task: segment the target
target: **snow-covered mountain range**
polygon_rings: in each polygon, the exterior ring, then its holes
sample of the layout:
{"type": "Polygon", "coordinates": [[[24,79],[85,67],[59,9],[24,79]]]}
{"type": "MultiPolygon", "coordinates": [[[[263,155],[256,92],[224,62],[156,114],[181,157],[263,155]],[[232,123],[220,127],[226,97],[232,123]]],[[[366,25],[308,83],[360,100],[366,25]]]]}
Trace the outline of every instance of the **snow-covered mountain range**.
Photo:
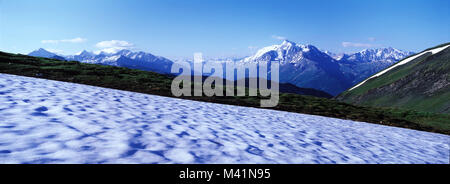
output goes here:
{"type": "Polygon", "coordinates": [[[56,55],[56,54],[53,53],[46,50],[42,48],[39,49],[34,51],[33,51],[27,55],[31,56],[40,57],[45,57],[50,58],[56,55]]]}
{"type": "MultiPolygon", "coordinates": [[[[239,62],[243,64],[250,62],[264,62],[275,61],[280,62],[280,82],[285,83],[290,83],[303,88],[312,88],[324,91],[333,95],[336,95],[372,75],[382,70],[413,53],[391,48],[368,49],[352,54],[337,54],[327,51],[323,51],[312,45],[303,45],[295,43],[291,41],[285,40],[281,44],[265,47],[257,51],[254,55],[240,59],[231,59],[228,61],[239,62]]],[[[157,72],[162,73],[170,73],[171,66],[174,62],[168,59],[145,52],[135,52],[128,50],[122,50],[115,53],[109,53],[101,52],[97,54],[85,50],[74,55],[64,56],[59,56],[44,49],[39,49],[28,54],[34,56],[81,61],[79,62],[98,64],[118,66],[157,72]]],[[[218,62],[225,63],[227,59],[223,60],[218,62]]],[[[208,60],[205,62],[214,62],[208,60]]]]}

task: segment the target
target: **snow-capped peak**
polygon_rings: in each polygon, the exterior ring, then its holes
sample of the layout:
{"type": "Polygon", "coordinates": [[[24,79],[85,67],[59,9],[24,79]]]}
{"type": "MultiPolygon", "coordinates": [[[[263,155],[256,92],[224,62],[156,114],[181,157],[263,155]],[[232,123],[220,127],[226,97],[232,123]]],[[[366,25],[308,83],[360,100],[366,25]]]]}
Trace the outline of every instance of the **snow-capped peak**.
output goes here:
{"type": "Polygon", "coordinates": [[[264,58],[267,54],[275,56],[275,58],[271,56],[273,58],[271,59],[285,60],[288,58],[292,58],[297,56],[301,57],[302,54],[307,52],[314,51],[314,52],[318,51],[320,52],[315,46],[307,44],[308,45],[302,45],[288,40],[284,40],[281,44],[265,47],[257,51],[255,55],[245,58],[244,61],[253,61],[261,59],[259,58],[264,58]],[[274,53],[275,54],[270,54],[270,53],[274,53]]]}

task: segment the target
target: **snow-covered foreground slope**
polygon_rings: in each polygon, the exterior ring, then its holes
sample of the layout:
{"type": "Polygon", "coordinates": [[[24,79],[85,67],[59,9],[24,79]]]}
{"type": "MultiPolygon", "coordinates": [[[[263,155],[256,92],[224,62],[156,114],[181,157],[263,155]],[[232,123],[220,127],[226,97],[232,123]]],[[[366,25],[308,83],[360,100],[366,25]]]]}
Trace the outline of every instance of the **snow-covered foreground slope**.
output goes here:
{"type": "Polygon", "coordinates": [[[309,115],[191,101],[142,94],[75,84],[0,74],[0,163],[449,163],[449,136],[405,129],[309,115]]]}

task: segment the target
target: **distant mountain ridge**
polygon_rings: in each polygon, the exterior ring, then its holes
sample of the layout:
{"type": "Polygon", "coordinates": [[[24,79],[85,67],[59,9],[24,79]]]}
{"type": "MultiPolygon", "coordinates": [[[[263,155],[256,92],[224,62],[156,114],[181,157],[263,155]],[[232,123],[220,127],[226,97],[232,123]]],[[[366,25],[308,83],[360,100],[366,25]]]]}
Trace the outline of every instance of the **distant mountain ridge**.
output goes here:
{"type": "Polygon", "coordinates": [[[118,52],[114,53],[109,53],[101,52],[98,54],[84,50],[74,55],[62,56],[57,55],[46,50],[41,48],[28,54],[28,55],[38,57],[44,57],[63,60],[72,60],[81,62],[86,63],[106,65],[117,66],[156,72],[165,74],[169,74],[171,67],[173,63],[171,60],[145,52],[135,52],[128,50],[122,50],[118,52]]]}

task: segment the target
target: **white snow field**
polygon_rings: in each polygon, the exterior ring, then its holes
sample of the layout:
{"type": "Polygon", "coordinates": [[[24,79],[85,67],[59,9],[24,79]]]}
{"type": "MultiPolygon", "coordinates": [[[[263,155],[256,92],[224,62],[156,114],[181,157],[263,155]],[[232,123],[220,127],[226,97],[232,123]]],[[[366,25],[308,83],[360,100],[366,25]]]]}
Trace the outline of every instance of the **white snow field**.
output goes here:
{"type": "Polygon", "coordinates": [[[449,164],[449,136],[419,131],[317,116],[294,113],[191,101],[89,86],[48,80],[0,74],[0,163],[191,163],[438,163],[449,164]]]}

